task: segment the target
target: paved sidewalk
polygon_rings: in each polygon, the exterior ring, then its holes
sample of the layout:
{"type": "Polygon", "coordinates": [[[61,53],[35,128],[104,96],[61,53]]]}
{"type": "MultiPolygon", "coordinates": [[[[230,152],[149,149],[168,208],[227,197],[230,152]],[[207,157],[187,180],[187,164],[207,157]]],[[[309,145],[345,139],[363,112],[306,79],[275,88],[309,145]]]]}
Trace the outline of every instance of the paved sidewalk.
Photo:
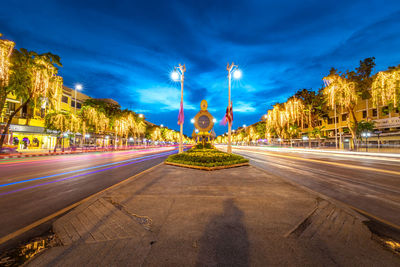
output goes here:
{"type": "Polygon", "coordinates": [[[371,234],[368,229],[362,222],[363,218],[350,211],[346,211],[276,177],[267,174],[251,166],[210,172],[165,165],[161,165],[153,170],[104,194],[100,197],[83,204],[59,219],[53,225],[54,231],[64,246],[51,248],[31,261],[28,266],[277,266],[400,266],[400,258],[383,248],[371,238],[371,234]]]}

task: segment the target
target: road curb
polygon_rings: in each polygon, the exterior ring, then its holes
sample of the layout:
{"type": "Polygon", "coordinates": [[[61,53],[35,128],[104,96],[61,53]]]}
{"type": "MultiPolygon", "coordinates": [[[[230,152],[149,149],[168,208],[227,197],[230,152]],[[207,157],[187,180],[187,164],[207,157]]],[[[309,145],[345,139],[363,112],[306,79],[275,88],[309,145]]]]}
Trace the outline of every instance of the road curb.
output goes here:
{"type": "Polygon", "coordinates": [[[249,166],[250,164],[246,162],[247,163],[242,163],[225,166],[207,167],[191,165],[175,163],[171,162],[164,162],[164,164],[169,165],[181,167],[195,169],[210,171],[225,169],[238,167],[245,166],[249,166]]]}

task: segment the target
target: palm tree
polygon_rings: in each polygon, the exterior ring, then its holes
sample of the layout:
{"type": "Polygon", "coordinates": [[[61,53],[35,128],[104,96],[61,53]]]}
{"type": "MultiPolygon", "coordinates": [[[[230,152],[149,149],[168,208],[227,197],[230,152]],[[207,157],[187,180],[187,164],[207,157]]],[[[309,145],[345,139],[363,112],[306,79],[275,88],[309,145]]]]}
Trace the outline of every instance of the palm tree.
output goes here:
{"type": "MultiPolygon", "coordinates": [[[[7,87],[9,79],[10,58],[15,44],[14,42],[7,40],[0,39],[0,116],[2,115],[3,109],[6,103],[6,101],[7,95],[11,92],[11,88],[7,87]]],[[[2,36],[1,32],[0,34],[0,38],[2,36]]]]}
{"type": "Polygon", "coordinates": [[[54,152],[56,152],[56,148],[59,141],[60,140],[62,140],[62,150],[64,153],[64,141],[63,137],[65,132],[66,133],[73,130],[72,129],[77,130],[76,119],[75,117],[72,121],[71,116],[71,114],[66,112],[60,111],[56,112],[54,112],[48,113],[45,117],[45,128],[49,130],[57,131],[59,133],[58,140],[54,148],[54,152]]]}
{"type": "MultiPolygon", "coordinates": [[[[328,106],[336,111],[336,108],[339,107],[346,109],[351,116],[354,125],[358,124],[354,109],[356,105],[358,100],[358,96],[356,90],[356,83],[346,78],[335,73],[333,73],[328,76],[324,77],[324,79],[326,86],[323,90],[323,93],[327,100],[328,106]]],[[[349,124],[348,126],[352,134],[354,147],[356,145],[356,131],[354,127],[349,124]]],[[[335,115],[335,122],[336,120],[336,113],[335,115]]]]}
{"type": "Polygon", "coordinates": [[[381,105],[390,105],[396,107],[400,104],[400,65],[395,68],[385,71],[379,72],[376,77],[372,83],[371,90],[372,100],[375,107],[381,105]]]}
{"type": "MultiPolygon", "coordinates": [[[[39,99],[47,99],[51,107],[56,108],[59,99],[58,97],[62,92],[62,78],[57,75],[58,70],[56,66],[62,66],[59,57],[50,53],[46,53],[40,55],[34,52],[30,52],[22,48],[19,50],[14,49],[10,59],[11,61],[9,78],[8,83],[9,90],[18,98],[21,99],[22,103],[8,118],[8,120],[3,132],[7,133],[13,118],[22,108],[26,107],[29,103],[34,102],[39,99]]],[[[2,135],[0,139],[0,150],[2,147],[5,139],[5,135],[2,135]]]]}

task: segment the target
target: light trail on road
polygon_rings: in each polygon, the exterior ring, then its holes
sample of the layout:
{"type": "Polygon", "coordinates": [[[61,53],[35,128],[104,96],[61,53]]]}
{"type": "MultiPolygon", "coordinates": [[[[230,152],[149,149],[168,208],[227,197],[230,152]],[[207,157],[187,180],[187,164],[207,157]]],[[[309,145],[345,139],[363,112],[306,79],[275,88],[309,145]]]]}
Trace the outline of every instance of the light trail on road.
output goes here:
{"type": "MultiPolygon", "coordinates": [[[[79,169],[71,171],[44,176],[36,178],[33,178],[25,180],[13,182],[12,183],[0,184],[0,188],[3,187],[19,184],[49,178],[60,176],[73,173],[81,172],[89,170],[108,166],[122,163],[126,162],[135,161],[139,159],[150,158],[148,157],[152,158],[151,154],[150,156],[145,156],[138,158],[134,158],[132,159],[115,162],[110,163],[91,167],[82,169],[79,169]]],[[[158,154],[161,156],[168,155],[169,155],[176,152],[166,152],[158,154]]],[[[124,164],[126,165],[122,165],[116,166],[116,167],[128,165],[130,164],[124,164]]],[[[0,193],[0,196],[4,194],[0,193]]],[[[110,169],[112,168],[107,168],[110,169]]]]}
{"type": "MultiPolygon", "coordinates": [[[[77,155],[59,155],[40,157],[35,158],[33,165],[31,158],[21,159],[13,162],[0,165],[0,218],[0,236],[7,236],[12,233],[18,233],[19,229],[24,229],[28,226],[62,210],[73,205],[86,198],[124,181],[163,162],[168,156],[178,152],[175,146],[152,149],[83,154],[77,155]]],[[[24,232],[23,236],[13,235],[13,240],[1,246],[7,246],[12,243],[28,239],[37,235],[51,225],[47,225],[24,232]]]]}
{"type": "Polygon", "coordinates": [[[43,183],[22,188],[16,189],[11,191],[0,193],[0,196],[6,195],[26,190],[34,188],[45,185],[72,179],[76,178],[105,171],[120,167],[121,167],[141,162],[148,160],[157,158],[162,157],[176,153],[176,150],[171,152],[161,153],[156,156],[148,156],[137,158],[130,160],[126,160],[114,163],[107,164],[93,167],[64,173],[56,174],[48,176],[16,182],[3,185],[0,185],[0,187],[29,182],[62,175],[79,172],[92,169],[113,165],[125,162],[130,162],[128,163],[122,164],[102,169],[90,172],[88,172],[56,180],[43,183]]]}

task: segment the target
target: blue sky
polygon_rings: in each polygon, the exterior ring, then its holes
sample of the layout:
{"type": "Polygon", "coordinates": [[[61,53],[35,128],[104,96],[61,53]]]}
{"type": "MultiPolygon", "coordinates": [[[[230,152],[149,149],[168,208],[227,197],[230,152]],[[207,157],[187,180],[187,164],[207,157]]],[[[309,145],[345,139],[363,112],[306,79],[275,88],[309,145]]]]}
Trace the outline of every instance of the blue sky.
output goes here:
{"type": "MultiPolygon", "coordinates": [[[[64,66],[60,71],[66,86],[73,87],[75,83],[82,83],[86,94],[93,97],[112,98],[119,102],[121,106],[144,114],[149,121],[176,129],[180,97],[180,85],[171,81],[169,75],[174,66],[185,63],[187,68],[184,93],[185,115],[184,134],[191,134],[193,127],[189,120],[197,113],[202,98],[209,102],[209,110],[219,121],[223,116],[228,102],[228,89],[226,64],[233,61],[242,69],[243,78],[232,83],[232,95],[234,115],[234,128],[259,121],[261,117],[274,103],[283,101],[299,89],[306,88],[317,90],[322,84],[322,78],[332,66],[341,70],[354,69],[360,60],[372,56],[376,57],[376,72],[400,64],[400,1],[367,1],[311,1],[307,0],[297,1],[207,1],[123,1],[83,1],[65,0],[41,1],[3,0],[0,11],[0,31],[7,38],[15,41],[18,48],[22,47],[39,52],[50,52],[60,55],[64,66]]],[[[227,131],[227,127],[216,124],[215,129],[218,135],[227,131]]]]}

